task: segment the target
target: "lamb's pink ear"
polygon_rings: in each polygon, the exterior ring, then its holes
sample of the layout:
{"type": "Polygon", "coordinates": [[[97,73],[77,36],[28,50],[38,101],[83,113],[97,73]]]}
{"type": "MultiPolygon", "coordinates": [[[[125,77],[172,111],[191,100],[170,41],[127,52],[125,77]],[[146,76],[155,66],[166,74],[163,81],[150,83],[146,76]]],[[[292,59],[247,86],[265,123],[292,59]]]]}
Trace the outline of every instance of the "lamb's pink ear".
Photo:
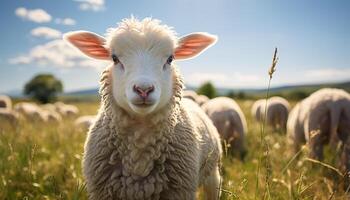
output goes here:
{"type": "Polygon", "coordinates": [[[174,56],[176,60],[187,59],[192,58],[198,55],[217,41],[217,36],[206,33],[202,33],[198,32],[199,33],[192,33],[183,37],[179,40],[178,46],[175,50],[174,56]]]}
{"type": "Polygon", "coordinates": [[[69,32],[65,34],[64,33],[63,39],[67,41],[71,44],[77,48],[86,55],[92,58],[99,59],[104,59],[102,60],[110,59],[110,53],[108,49],[104,47],[105,39],[102,37],[94,33],[85,31],[75,31],[73,32],[69,32]]]}

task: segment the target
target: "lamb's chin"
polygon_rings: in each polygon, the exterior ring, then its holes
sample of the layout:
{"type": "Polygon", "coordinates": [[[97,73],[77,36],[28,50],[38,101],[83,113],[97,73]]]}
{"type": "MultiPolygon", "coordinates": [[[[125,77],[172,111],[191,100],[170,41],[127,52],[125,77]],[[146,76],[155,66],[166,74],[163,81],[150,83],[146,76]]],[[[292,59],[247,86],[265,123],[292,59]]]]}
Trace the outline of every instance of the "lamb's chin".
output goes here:
{"type": "Polygon", "coordinates": [[[137,105],[133,104],[130,104],[131,109],[135,112],[135,114],[142,116],[145,116],[150,114],[155,110],[156,106],[156,104],[149,105],[145,104],[140,105],[142,104],[137,105]]]}

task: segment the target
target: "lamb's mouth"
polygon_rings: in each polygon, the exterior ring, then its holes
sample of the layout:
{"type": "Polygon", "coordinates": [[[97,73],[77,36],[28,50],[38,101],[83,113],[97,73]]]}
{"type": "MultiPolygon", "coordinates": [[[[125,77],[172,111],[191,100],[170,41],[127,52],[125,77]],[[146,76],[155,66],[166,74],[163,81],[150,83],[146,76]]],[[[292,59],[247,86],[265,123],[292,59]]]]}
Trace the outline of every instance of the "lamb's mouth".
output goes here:
{"type": "Polygon", "coordinates": [[[154,103],[153,101],[136,101],[131,103],[133,104],[133,105],[137,107],[144,108],[149,107],[155,104],[154,103]]]}

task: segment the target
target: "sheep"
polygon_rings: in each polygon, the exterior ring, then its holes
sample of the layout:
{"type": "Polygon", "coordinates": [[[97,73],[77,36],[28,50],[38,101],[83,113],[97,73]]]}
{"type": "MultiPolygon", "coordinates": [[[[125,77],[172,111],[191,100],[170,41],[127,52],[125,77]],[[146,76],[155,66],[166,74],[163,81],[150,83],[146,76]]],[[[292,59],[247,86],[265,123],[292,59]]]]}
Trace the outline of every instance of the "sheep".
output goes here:
{"type": "Polygon", "coordinates": [[[198,95],[196,99],[196,102],[201,106],[208,101],[209,101],[209,98],[207,96],[203,95],[198,95]]]}
{"type": "Polygon", "coordinates": [[[90,126],[95,122],[96,116],[97,115],[85,115],[80,117],[75,120],[75,124],[76,126],[81,128],[85,130],[89,129],[90,126]]]}
{"type": "Polygon", "coordinates": [[[56,111],[62,115],[62,116],[69,117],[74,117],[78,115],[79,111],[79,110],[76,106],[67,104],[65,104],[62,102],[57,102],[54,104],[56,107],[56,111]]]}
{"type": "Polygon", "coordinates": [[[265,105],[265,99],[260,99],[256,101],[255,101],[253,105],[252,104],[251,112],[252,116],[258,121],[261,121],[261,116],[264,114],[261,112],[261,108],[265,105]]]}
{"type": "Polygon", "coordinates": [[[40,107],[33,103],[23,102],[19,103],[17,103],[14,108],[15,111],[21,114],[27,118],[27,119],[35,121],[39,121],[46,122],[47,120],[47,116],[46,114],[40,107]]]}
{"type": "Polygon", "coordinates": [[[124,20],[115,29],[109,29],[106,38],[91,32],[81,31],[66,33],[63,38],[86,55],[96,59],[108,60],[112,62],[103,72],[100,81],[100,87],[101,105],[95,123],[90,127],[84,149],[83,170],[90,199],[196,199],[196,189],[203,184],[207,199],[215,199],[219,196],[220,180],[219,167],[222,151],[219,136],[216,129],[210,120],[197,104],[182,98],[183,80],[172,61],[191,58],[199,54],[216,41],[216,36],[205,33],[193,33],[178,39],[173,29],[161,24],[158,20],[147,18],[140,20],[133,18],[124,20]]]}
{"type": "Polygon", "coordinates": [[[19,117],[17,113],[11,110],[6,109],[2,109],[1,107],[0,112],[0,121],[2,122],[6,121],[13,125],[15,125],[18,121],[19,117]]]}
{"type": "MultiPolygon", "coordinates": [[[[287,100],[281,97],[279,97],[275,96],[268,99],[267,105],[266,120],[267,125],[271,126],[274,130],[282,129],[284,132],[286,129],[286,127],[290,106],[287,100]]],[[[265,105],[261,107],[262,114],[265,113],[265,105]]]]}
{"type": "Polygon", "coordinates": [[[200,106],[202,105],[210,99],[207,96],[203,95],[198,95],[195,91],[191,90],[185,90],[183,93],[183,97],[186,98],[187,98],[195,102],[200,106]]]}
{"type": "Polygon", "coordinates": [[[300,148],[306,141],[305,137],[303,124],[305,119],[305,110],[300,109],[302,104],[303,103],[299,102],[293,108],[290,112],[288,117],[287,124],[287,138],[289,143],[293,145],[294,154],[295,153],[297,153],[300,149],[300,148]]]}
{"type": "Polygon", "coordinates": [[[198,95],[195,91],[191,90],[184,90],[183,93],[183,97],[186,98],[190,99],[195,102],[197,102],[198,95]]]}
{"type": "Polygon", "coordinates": [[[281,130],[285,131],[290,107],[288,101],[281,97],[272,97],[268,99],[267,104],[265,99],[261,99],[255,102],[252,107],[251,112],[254,117],[259,121],[263,120],[265,116],[264,116],[266,113],[266,123],[275,130],[281,129],[281,130]],[[265,114],[265,103],[267,110],[265,114]]]}
{"type": "Polygon", "coordinates": [[[247,130],[247,125],[245,117],[240,107],[234,100],[227,97],[219,97],[212,99],[207,102],[201,107],[213,122],[219,133],[222,139],[226,141],[226,143],[231,145],[233,153],[237,151],[239,156],[243,160],[246,153],[246,149],[244,145],[244,141],[247,130]]]}
{"type": "MultiPolygon", "coordinates": [[[[301,143],[305,141],[308,145],[310,150],[309,156],[314,159],[321,160],[323,159],[323,145],[339,140],[343,142],[342,153],[342,157],[349,158],[350,154],[348,150],[350,134],[350,94],[345,91],[340,89],[324,88],[315,92],[305,99],[300,102],[293,110],[288,123],[288,134],[293,140],[295,146],[298,147],[301,143]],[[305,138],[305,140],[300,142],[297,138],[305,138]]],[[[350,170],[350,162],[343,160],[342,166],[348,170],[350,170]]]]}
{"type": "Polygon", "coordinates": [[[52,104],[44,104],[46,105],[42,105],[41,108],[43,111],[43,113],[48,122],[60,122],[62,121],[62,117],[61,116],[56,110],[56,106],[52,104]]]}
{"type": "Polygon", "coordinates": [[[12,108],[12,102],[10,98],[10,97],[4,95],[0,95],[0,109],[4,109],[11,110],[12,108]]]}

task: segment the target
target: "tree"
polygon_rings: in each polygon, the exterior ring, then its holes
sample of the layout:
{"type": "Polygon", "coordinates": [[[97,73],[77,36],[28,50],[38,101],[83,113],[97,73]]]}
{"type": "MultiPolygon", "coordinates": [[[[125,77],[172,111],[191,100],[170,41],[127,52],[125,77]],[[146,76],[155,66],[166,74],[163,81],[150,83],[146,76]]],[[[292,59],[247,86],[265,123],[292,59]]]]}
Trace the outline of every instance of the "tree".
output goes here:
{"type": "Polygon", "coordinates": [[[236,96],[235,92],[233,90],[229,90],[231,91],[227,92],[226,96],[230,98],[235,98],[236,96]]]}
{"type": "Polygon", "coordinates": [[[197,93],[199,94],[206,95],[209,99],[213,98],[217,96],[217,93],[215,88],[211,82],[206,82],[197,89],[197,93]]]}
{"type": "Polygon", "coordinates": [[[246,97],[246,96],[245,92],[241,91],[239,91],[237,95],[237,98],[240,99],[245,99],[246,97]]]}
{"type": "Polygon", "coordinates": [[[28,95],[42,103],[47,103],[52,101],[55,100],[57,93],[59,93],[63,91],[63,86],[60,80],[56,79],[52,74],[40,74],[38,75],[37,75],[33,78],[27,83],[25,85],[24,90],[24,94],[28,95]]]}

